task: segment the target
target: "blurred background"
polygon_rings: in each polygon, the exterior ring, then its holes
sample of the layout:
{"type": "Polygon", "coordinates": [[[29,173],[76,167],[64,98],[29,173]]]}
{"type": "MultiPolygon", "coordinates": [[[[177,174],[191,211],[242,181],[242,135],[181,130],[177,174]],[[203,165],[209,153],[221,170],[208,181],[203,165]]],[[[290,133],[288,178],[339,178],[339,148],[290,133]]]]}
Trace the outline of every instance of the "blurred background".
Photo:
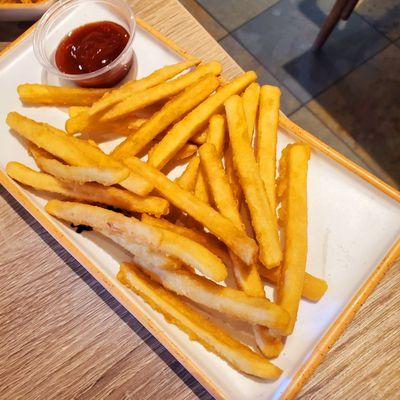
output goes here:
{"type": "MultiPolygon", "coordinates": [[[[251,69],[257,72],[260,82],[279,85],[282,91],[282,110],[297,123],[354,161],[393,186],[400,187],[400,0],[179,0],[182,4],[244,69],[251,69]],[[314,52],[312,46],[319,34],[323,36],[329,23],[334,28],[322,48],[314,52]],[[348,17],[346,22],[339,17],[348,17]],[[341,10],[346,3],[347,10],[341,10]]],[[[0,22],[0,47],[20,34],[30,26],[30,22],[0,22]]]]}

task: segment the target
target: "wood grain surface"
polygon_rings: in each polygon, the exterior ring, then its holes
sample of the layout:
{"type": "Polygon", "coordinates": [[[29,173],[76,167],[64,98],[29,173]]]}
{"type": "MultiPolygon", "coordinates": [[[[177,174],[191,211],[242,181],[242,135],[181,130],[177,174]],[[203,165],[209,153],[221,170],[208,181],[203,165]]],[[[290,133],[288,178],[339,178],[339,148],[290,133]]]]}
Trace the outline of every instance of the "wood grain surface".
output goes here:
{"type": "MultiPolygon", "coordinates": [[[[171,355],[59,245],[39,225],[2,187],[0,196],[0,399],[170,399],[179,400],[200,398],[209,399],[209,395],[171,355]]],[[[398,262],[387,274],[334,347],[299,394],[298,399],[396,399],[400,393],[400,290],[400,275],[398,262]]],[[[189,52],[205,60],[217,59],[223,63],[227,77],[233,76],[241,70],[232,60],[176,0],[131,1],[137,14],[189,52]]]]}

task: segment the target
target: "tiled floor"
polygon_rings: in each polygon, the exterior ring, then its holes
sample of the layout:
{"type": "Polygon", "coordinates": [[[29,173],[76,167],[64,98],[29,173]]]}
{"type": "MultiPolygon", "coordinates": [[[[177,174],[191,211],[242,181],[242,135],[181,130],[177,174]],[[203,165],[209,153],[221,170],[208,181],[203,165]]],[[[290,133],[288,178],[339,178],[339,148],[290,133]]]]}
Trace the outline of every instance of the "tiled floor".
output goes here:
{"type": "Polygon", "coordinates": [[[366,0],[360,1],[348,22],[340,21],[321,52],[317,54],[309,50],[321,26],[336,0],[182,0],[183,4],[206,28],[244,69],[256,70],[260,81],[279,85],[282,90],[282,108],[292,119],[353,160],[393,185],[400,186],[400,0],[366,0]]]}

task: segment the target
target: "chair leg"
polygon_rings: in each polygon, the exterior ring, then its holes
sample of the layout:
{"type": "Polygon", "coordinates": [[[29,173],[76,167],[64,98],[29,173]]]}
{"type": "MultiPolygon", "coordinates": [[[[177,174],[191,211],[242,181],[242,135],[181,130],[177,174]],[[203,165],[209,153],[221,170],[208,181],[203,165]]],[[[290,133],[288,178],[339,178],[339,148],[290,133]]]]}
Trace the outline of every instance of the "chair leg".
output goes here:
{"type": "Polygon", "coordinates": [[[341,19],[347,21],[350,16],[352,13],[358,2],[358,0],[350,0],[345,6],[342,11],[341,15],[341,19]]]}
{"type": "Polygon", "coordinates": [[[328,38],[334,28],[341,17],[342,12],[345,7],[350,0],[337,0],[332,9],[330,13],[325,20],[320,30],[318,35],[313,44],[312,49],[314,51],[319,51],[328,38]]]}

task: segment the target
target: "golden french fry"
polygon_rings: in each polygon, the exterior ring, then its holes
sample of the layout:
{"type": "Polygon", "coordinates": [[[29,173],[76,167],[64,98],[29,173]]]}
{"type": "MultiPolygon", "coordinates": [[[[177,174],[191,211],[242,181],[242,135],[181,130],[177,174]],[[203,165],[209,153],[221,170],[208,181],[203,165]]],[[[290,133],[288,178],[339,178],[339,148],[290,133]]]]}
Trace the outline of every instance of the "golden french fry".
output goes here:
{"type": "MultiPolygon", "coordinates": [[[[51,154],[73,166],[77,166],[88,167],[93,166],[120,169],[126,174],[126,166],[102,152],[101,150],[88,142],[68,135],[64,132],[47,124],[34,121],[15,112],[8,113],[6,121],[9,126],[25,138],[40,148],[44,149],[51,154]]],[[[152,184],[141,176],[132,171],[127,170],[129,176],[124,180],[120,182],[120,185],[133,192],[140,195],[147,195],[153,188],[152,184]]]]}
{"type": "Polygon", "coordinates": [[[256,157],[260,172],[260,175],[264,185],[276,224],[276,184],[275,180],[276,172],[276,156],[277,134],[279,118],[280,98],[281,93],[278,87],[266,85],[261,87],[260,98],[259,115],[257,129],[256,152],[256,157]]]}
{"type": "MultiPolygon", "coordinates": [[[[302,297],[308,300],[315,302],[319,301],[325,293],[328,287],[327,282],[324,280],[316,277],[306,272],[304,278],[304,282],[303,286],[302,297]]],[[[274,284],[278,283],[279,279],[279,267],[272,269],[268,270],[264,268],[260,269],[260,274],[263,278],[269,282],[274,284]]]]}
{"type": "Polygon", "coordinates": [[[70,106],[68,110],[68,113],[69,117],[74,117],[83,112],[88,110],[90,108],[86,106],[70,106]]]}
{"type": "MultiPolygon", "coordinates": [[[[208,182],[217,208],[220,213],[231,221],[239,229],[246,231],[242,222],[238,207],[237,201],[234,197],[220,159],[215,150],[215,147],[211,144],[205,143],[199,150],[202,167],[208,182]]],[[[230,251],[233,267],[234,275],[239,287],[249,296],[261,297],[265,297],[263,285],[257,270],[257,266],[254,264],[250,266],[246,265],[230,251]]]]}
{"type": "MultiPolygon", "coordinates": [[[[156,232],[159,238],[156,246],[149,244],[151,250],[160,253],[178,260],[198,270],[207,276],[218,281],[224,280],[228,274],[225,266],[219,258],[208,250],[203,246],[192,240],[165,229],[143,223],[140,224],[150,227],[156,232]]],[[[141,245],[141,242],[131,237],[132,233],[136,227],[139,221],[132,217],[128,218],[123,215],[97,207],[78,203],[59,202],[54,205],[50,204],[48,212],[57,217],[66,220],[75,224],[82,224],[90,226],[95,230],[101,233],[108,231],[111,233],[120,234],[122,238],[129,243],[129,241],[137,242],[141,245]]]]}
{"type": "Polygon", "coordinates": [[[180,94],[168,102],[145,123],[135,134],[131,135],[114,149],[111,154],[114,158],[121,159],[131,156],[136,155],[165,129],[171,124],[192,109],[206,98],[219,86],[219,79],[213,75],[209,75],[191,85],[180,94]]]}
{"type": "MultiPolygon", "coordinates": [[[[207,142],[215,146],[216,152],[222,157],[225,137],[225,120],[223,116],[219,115],[213,115],[210,120],[208,132],[207,142]]],[[[201,200],[206,203],[210,204],[211,198],[210,191],[205,179],[203,171],[200,169],[197,179],[195,187],[195,195],[201,200]]]]}
{"type": "Polygon", "coordinates": [[[259,325],[254,325],[253,328],[254,335],[257,345],[260,350],[266,357],[270,359],[278,357],[282,350],[283,350],[284,344],[281,336],[277,335],[277,337],[269,328],[259,325]]]}
{"type": "Polygon", "coordinates": [[[198,174],[200,162],[200,159],[197,157],[193,157],[189,162],[184,172],[180,177],[175,180],[175,183],[181,187],[183,189],[189,192],[193,191],[195,187],[196,182],[196,178],[198,174]]]}
{"type": "Polygon", "coordinates": [[[22,84],[17,87],[17,91],[22,102],[26,104],[46,105],[63,106],[89,106],[104,95],[104,94],[111,89],[98,89],[86,88],[53,86],[40,84],[22,84]]]}
{"type": "Polygon", "coordinates": [[[204,126],[211,116],[217,112],[222,106],[226,99],[233,94],[240,92],[256,79],[256,75],[253,71],[249,71],[217,90],[217,92],[208,98],[193,110],[184,118],[173,126],[156,147],[152,156],[149,160],[150,164],[159,169],[166,165],[184,145],[187,141],[197,133],[204,126]]]}
{"type": "Polygon", "coordinates": [[[284,258],[277,287],[277,302],[290,314],[290,323],[287,328],[278,332],[286,336],[292,333],[296,321],[298,308],[303,290],[304,279],[307,256],[307,177],[308,161],[310,157],[310,147],[305,144],[297,143],[289,145],[283,150],[279,167],[278,194],[281,201],[281,206],[279,217],[283,225],[285,237],[285,243],[284,258]]]}
{"type": "Polygon", "coordinates": [[[184,160],[194,155],[197,151],[197,146],[189,143],[185,145],[177,155],[177,160],[184,160]]]}
{"type": "Polygon", "coordinates": [[[243,107],[246,119],[248,131],[249,140],[252,141],[257,112],[260,93],[260,86],[258,83],[254,82],[246,88],[242,95],[243,107]]]}
{"type": "Polygon", "coordinates": [[[199,60],[192,59],[171,65],[169,65],[155,71],[150,75],[138,80],[129,81],[120,87],[112,91],[95,103],[93,104],[88,113],[91,116],[104,111],[119,102],[125,99],[128,95],[142,91],[160,84],[177,75],[187,69],[200,63],[199,60]]]}
{"type": "Polygon", "coordinates": [[[162,240],[162,232],[133,218],[128,218],[121,214],[99,207],[73,202],[65,202],[57,200],[51,200],[46,204],[45,209],[50,215],[77,225],[81,224],[90,226],[96,231],[107,237],[131,253],[135,262],[144,263],[151,267],[155,267],[171,269],[181,268],[181,264],[176,260],[159,253],[158,249],[162,240]]]}
{"type": "Polygon", "coordinates": [[[124,97],[124,99],[105,111],[101,113],[91,116],[87,113],[83,113],[66,121],[66,128],[67,132],[74,133],[82,131],[90,124],[94,117],[99,123],[103,123],[118,120],[146,107],[177,94],[203,77],[209,74],[218,75],[221,71],[221,65],[217,62],[211,62],[211,63],[200,66],[195,70],[173,80],[161,83],[160,84],[124,97]]]}
{"type": "Polygon", "coordinates": [[[239,257],[247,264],[251,264],[255,261],[257,254],[257,247],[253,239],[249,238],[245,233],[238,229],[226,218],[216,211],[211,207],[197,199],[194,195],[182,189],[175,183],[171,181],[160,171],[135,157],[132,157],[124,161],[127,166],[143,176],[147,180],[152,183],[159,193],[178,208],[185,212],[202,224],[212,233],[229,247],[239,257]]]}
{"type": "Polygon", "coordinates": [[[143,214],[141,220],[146,223],[155,226],[165,229],[190,239],[204,246],[221,259],[224,259],[227,255],[224,249],[221,248],[221,243],[213,236],[205,232],[192,229],[174,224],[165,219],[152,217],[146,214],[143,214]]]}
{"type": "Polygon", "coordinates": [[[100,203],[133,212],[144,212],[159,216],[169,213],[169,206],[167,200],[157,197],[141,197],[127,191],[114,187],[105,187],[101,185],[93,183],[89,183],[78,185],[73,183],[63,182],[56,178],[45,173],[35,171],[24,165],[16,162],[9,162],[6,167],[6,171],[9,176],[22,184],[27,185],[35,189],[60,194],[66,197],[82,201],[100,203]]]}
{"type": "Polygon", "coordinates": [[[191,339],[199,342],[208,350],[213,352],[228,362],[235,368],[244,373],[266,379],[275,379],[279,377],[281,373],[280,369],[232,337],[226,332],[199,313],[194,308],[183,301],[179,296],[175,295],[150,279],[145,275],[139,271],[137,267],[131,264],[123,263],[117,276],[121,283],[127,286],[139,295],[155,310],[162,313],[167,320],[177,326],[189,335],[191,339]]]}
{"type": "Polygon", "coordinates": [[[207,64],[198,66],[196,69],[173,80],[165,82],[140,92],[140,96],[133,95],[126,98],[104,113],[100,118],[101,121],[106,121],[118,119],[159,101],[168,98],[177,94],[202,78],[210,74],[216,76],[220,74],[222,68],[219,62],[214,61],[207,64]]]}
{"type": "Polygon", "coordinates": [[[252,223],[260,249],[259,257],[264,266],[271,268],[280,264],[282,257],[277,227],[274,222],[272,213],[258,169],[251,145],[248,139],[248,132],[241,98],[236,95],[231,97],[225,102],[225,106],[233,155],[233,162],[250,212],[252,223]]]}
{"type": "Polygon", "coordinates": [[[283,329],[287,326],[289,318],[287,312],[277,305],[264,298],[260,298],[248,296],[242,291],[219,285],[205,278],[185,270],[168,270],[160,268],[154,268],[139,264],[140,268],[146,272],[165,287],[179,295],[184,296],[196,303],[225,314],[242,321],[278,329],[283,329]]]}
{"type": "Polygon", "coordinates": [[[198,145],[200,145],[204,144],[207,140],[208,131],[206,130],[204,130],[190,139],[190,141],[198,145]]]}
{"type": "Polygon", "coordinates": [[[180,260],[185,264],[195,268],[207,277],[217,282],[225,280],[227,277],[227,269],[221,260],[214,254],[205,247],[197,242],[166,229],[158,227],[163,232],[163,238],[159,250],[168,255],[174,256],[180,260]]]}
{"type": "Polygon", "coordinates": [[[63,181],[74,182],[80,184],[91,182],[96,182],[106,186],[110,186],[122,181],[128,176],[129,172],[120,168],[92,166],[72,166],[64,164],[56,159],[48,152],[33,145],[28,148],[29,149],[29,150],[38,166],[42,171],[46,172],[63,181]]]}

